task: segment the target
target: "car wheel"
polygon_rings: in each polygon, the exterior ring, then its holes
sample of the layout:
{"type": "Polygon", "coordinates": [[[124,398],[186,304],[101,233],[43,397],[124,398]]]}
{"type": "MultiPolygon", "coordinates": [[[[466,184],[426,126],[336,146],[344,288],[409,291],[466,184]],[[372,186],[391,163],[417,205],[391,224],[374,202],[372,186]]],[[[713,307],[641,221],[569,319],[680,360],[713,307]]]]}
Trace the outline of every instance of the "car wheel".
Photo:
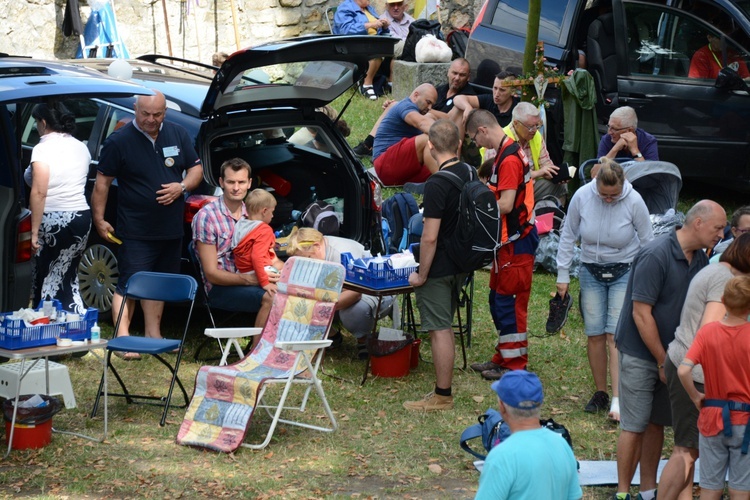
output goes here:
{"type": "Polygon", "coordinates": [[[102,244],[95,244],[86,249],[79,265],[78,270],[80,294],[87,307],[93,307],[99,309],[100,317],[105,313],[110,313],[115,289],[118,282],[119,274],[117,258],[111,250],[102,244]]]}

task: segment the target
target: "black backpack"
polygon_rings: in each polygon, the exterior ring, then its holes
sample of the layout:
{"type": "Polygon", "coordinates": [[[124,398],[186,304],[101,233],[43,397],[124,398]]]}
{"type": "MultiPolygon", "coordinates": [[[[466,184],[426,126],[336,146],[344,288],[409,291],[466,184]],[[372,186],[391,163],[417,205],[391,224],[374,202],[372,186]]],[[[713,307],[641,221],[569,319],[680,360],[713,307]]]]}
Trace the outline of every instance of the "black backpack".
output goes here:
{"type": "Polygon", "coordinates": [[[404,46],[400,60],[412,62],[416,62],[415,50],[418,42],[422,37],[428,34],[433,34],[438,40],[444,40],[441,28],[440,22],[426,19],[417,19],[409,25],[409,32],[404,42],[404,46]]]}
{"type": "Polygon", "coordinates": [[[388,254],[398,253],[408,247],[408,229],[409,221],[414,214],[419,213],[419,208],[415,199],[411,193],[400,192],[394,195],[384,201],[381,209],[382,217],[387,221],[390,231],[390,235],[386,243],[386,247],[388,254]]]}
{"type": "Polygon", "coordinates": [[[461,58],[465,56],[467,46],[470,34],[470,30],[466,28],[457,28],[448,33],[446,38],[446,42],[452,51],[452,59],[461,58]]]}
{"type": "Polygon", "coordinates": [[[310,204],[301,215],[299,221],[300,227],[307,227],[316,229],[325,235],[338,236],[340,231],[340,223],[334,208],[331,204],[319,200],[310,204]]]}
{"type": "Polygon", "coordinates": [[[494,261],[496,253],[500,246],[500,235],[501,223],[498,205],[494,193],[479,179],[475,169],[466,163],[462,163],[469,171],[471,180],[464,182],[462,178],[450,171],[442,170],[435,174],[449,182],[460,191],[459,215],[456,227],[451,238],[444,242],[446,252],[458,269],[462,272],[470,272],[488,265],[494,261]]]}

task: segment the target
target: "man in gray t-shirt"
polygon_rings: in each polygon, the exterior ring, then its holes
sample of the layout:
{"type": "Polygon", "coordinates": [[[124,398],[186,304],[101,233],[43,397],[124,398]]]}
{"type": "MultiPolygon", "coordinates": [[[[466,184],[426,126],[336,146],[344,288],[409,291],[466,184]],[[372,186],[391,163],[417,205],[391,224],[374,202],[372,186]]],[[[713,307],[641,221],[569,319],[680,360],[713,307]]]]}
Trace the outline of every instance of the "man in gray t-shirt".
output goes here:
{"type": "Polygon", "coordinates": [[[637,463],[641,462],[641,495],[646,500],[652,497],[656,486],[656,474],[663,441],[663,426],[671,424],[671,415],[663,368],[667,346],[673,339],[690,281],[709,261],[703,249],[710,248],[720,240],[726,221],[726,214],[721,206],[711,200],[702,200],[689,210],[684,226],[647,244],[633,262],[623,306],[614,340],[620,353],[620,386],[621,430],[617,446],[618,474],[618,493],[628,493],[637,463]]]}

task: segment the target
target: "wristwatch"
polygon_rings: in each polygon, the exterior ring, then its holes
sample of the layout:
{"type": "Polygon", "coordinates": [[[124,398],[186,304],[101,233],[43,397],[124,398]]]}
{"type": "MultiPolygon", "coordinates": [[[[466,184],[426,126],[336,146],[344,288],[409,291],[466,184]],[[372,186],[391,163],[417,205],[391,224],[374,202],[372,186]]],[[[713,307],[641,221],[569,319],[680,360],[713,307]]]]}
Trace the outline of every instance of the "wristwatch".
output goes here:
{"type": "Polygon", "coordinates": [[[643,158],[643,154],[640,152],[639,152],[633,156],[635,157],[633,158],[638,159],[643,158]]]}
{"type": "Polygon", "coordinates": [[[184,183],[185,182],[180,182],[180,186],[183,194],[187,192],[187,189],[184,183]]]}

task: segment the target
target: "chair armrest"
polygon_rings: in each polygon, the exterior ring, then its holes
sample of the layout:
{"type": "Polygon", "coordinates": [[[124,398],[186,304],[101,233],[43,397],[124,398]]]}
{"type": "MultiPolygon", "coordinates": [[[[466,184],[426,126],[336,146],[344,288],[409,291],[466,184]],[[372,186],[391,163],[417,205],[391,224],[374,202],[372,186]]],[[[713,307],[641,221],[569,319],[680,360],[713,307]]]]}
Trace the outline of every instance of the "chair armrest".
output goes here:
{"type": "Polygon", "coordinates": [[[222,339],[227,339],[249,337],[258,335],[262,333],[262,328],[246,327],[236,327],[232,328],[207,328],[203,331],[205,335],[213,338],[222,339]]]}
{"type": "Polygon", "coordinates": [[[286,351],[294,351],[313,350],[325,348],[332,344],[331,340],[325,339],[327,340],[309,341],[278,341],[275,343],[275,347],[286,351]]]}

